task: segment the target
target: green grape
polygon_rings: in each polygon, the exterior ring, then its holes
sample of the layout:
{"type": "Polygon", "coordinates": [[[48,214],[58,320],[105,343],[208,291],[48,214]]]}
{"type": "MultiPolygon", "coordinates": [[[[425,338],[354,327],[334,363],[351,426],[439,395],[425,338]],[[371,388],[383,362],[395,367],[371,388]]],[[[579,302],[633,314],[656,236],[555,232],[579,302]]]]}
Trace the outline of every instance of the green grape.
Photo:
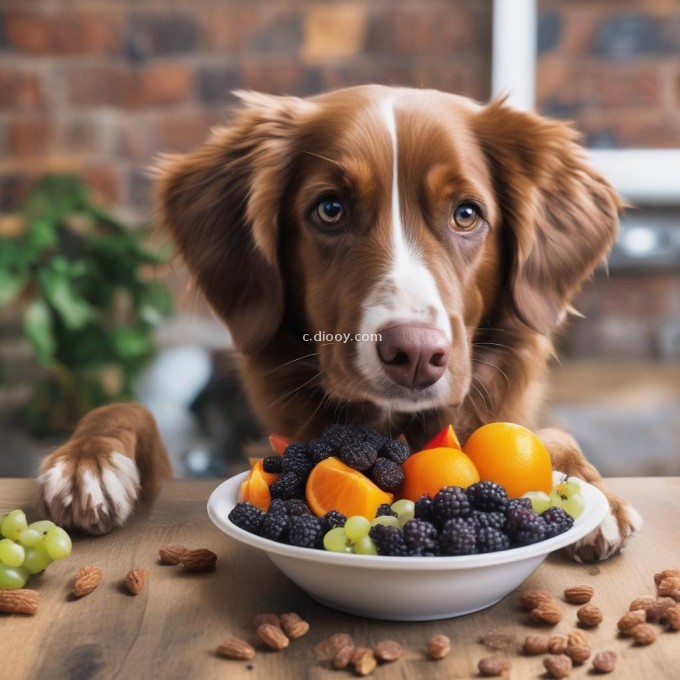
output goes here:
{"type": "Polygon", "coordinates": [[[556,491],[562,496],[570,497],[576,494],[580,494],[580,486],[578,482],[572,479],[565,478],[563,482],[562,480],[556,487],[556,491]]]}
{"type": "Polygon", "coordinates": [[[575,519],[577,519],[582,514],[585,508],[585,498],[579,493],[574,495],[573,495],[568,498],[561,501],[561,508],[575,519]]]}
{"type": "Polygon", "coordinates": [[[373,541],[370,536],[366,535],[359,540],[354,546],[354,551],[356,554],[369,555],[378,555],[377,550],[375,545],[373,541]]]}
{"type": "Polygon", "coordinates": [[[23,564],[25,556],[25,550],[21,545],[7,538],[0,540],[0,564],[11,567],[18,567],[23,564]]]}
{"type": "Polygon", "coordinates": [[[557,507],[561,507],[564,499],[554,488],[549,495],[550,500],[552,505],[557,507]]]}
{"type": "Polygon", "coordinates": [[[0,525],[0,532],[7,538],[14,540],[18,540],[20,533],[27,526],[27,522],[25,514],[22,510],[17,509],[10,512],[2,519],[2,523],[0,525]]]}
{"type": "Polygon", "coordinates": [[[53,560],[58,560],[66,558],[71,554],[72,548],[72,543],[71,539],[66,531],[59,527],[55,526],[47,530],[44,539],[44,547],[49,557],[53,560]]]}
{"type": "Polygon", "coordinates": [[[390,515],[382,515],[375,518],[372,523],[373,526],[378,525],[382,525],[400,527],[400,524],[398,518],[390,515]]]}
{"type": "Polygon", "coordinates": [[[36,574],[45,570],[53,561],[47,553],[43,544],[39,544],[36,546],[26,548],[23,566],[30,574],[36,574]]]}
{"type": "Polygon", "coordinates": [[[29,526],[22,530],[19,536],[19,543],[26,548],[34,546],[41,542],[44,538],[42,532],[38,531],[31,526],[33,525],[29,525],[29,526]]]}
{"type": "Polygon", "coordinates": [[[367,535],[371,528],[371,522],[360,515],[352,515],[352,517],[348,517],[345,523],[345,534],[351,543],[355,543],[367,535]]]}
{"type": "Polygon", "coordinates": [[[330,530],[324,535],[323,542],[324,548],[329,551],[344,553],[351,553],[353,548],[349,544],[343,527],[337,527],[330,530]]]}
{"type": "Polygon", "coordinates": [[[29,572],[23,567],[12,567],[4,565],[0,565],[0,590],[5,589],[19,589],[25,586],[29,577],[29,572]]]}
{"type": "Polygon", "coordinates": [[[51,528],[55,526],[55,523],[49,520],[42,520],[31,523],[28,528],[34,529],[43,535],[51,528]]]}
{"type": "Polygon", "coordinates": [[[396,501],[391,505],[391,509],[399,515],[403,513],[410,513],[412,518],[414,516],[415,508],[415,503],[408,499],[401,499],[396,501]]]}
{"type": "Polygon", "coordinates": [[[542,491],[531,491],[526,493],[521,497],[525,498],[529,498],[531,502],[533,511],[539,514],[546,510],[553,505],[551,498],[548,494],[542,491]]]}

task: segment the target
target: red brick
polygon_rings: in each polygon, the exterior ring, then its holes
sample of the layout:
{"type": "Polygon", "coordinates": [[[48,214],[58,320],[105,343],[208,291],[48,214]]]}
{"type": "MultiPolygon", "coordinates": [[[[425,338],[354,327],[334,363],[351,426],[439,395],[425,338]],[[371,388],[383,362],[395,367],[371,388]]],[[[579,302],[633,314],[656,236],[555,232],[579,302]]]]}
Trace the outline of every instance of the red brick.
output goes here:
{"type": "Polygon", "coordinates": [[[55,132],[54,125],[47,119],[41,118],[39,119],[18,119],[9,121],[7,125],[7,145],[9,154],[19,158],[36,157],[43,155],[47,155],[50,151],[55,139],[55,132]]]}
{"type": "Polygon", "coordinates": [[[279,94],[288,94],[303,95],[319,89],[319,86],[306,87],[308,77],[316,72],[314,69],[305,69],[296,61],[287,61],[279,60],[275,62],[250,59],[243,63],[241,74],[243,88],[279,94]]]}
{"type": "Polygon", "coordinates": [[[216,7],[204,12],[201,17],[202,29],[204,36],[205,45],[210,51],[225,52],[241,52],[246,51],[255,44],[258,36],[292,15],[291,10],[285,7],[276,7],[274,3],[251,2],[242,4],[231,4],[227,7],[216,7]]]}
{"type": "Polygon", "coordinates": [[[83,169],[80,173],[83,180],[91,190],[93,199],[106,205],[116,205],[121,203],[122,197],[122,188],[121,171],[116,164],[106,164],[92,165],[83,169]]]}
{"type": "Polygon", "coordinates": [[[158,149],[165,152],[187,152],[193,150],[207,139],[211,128],[221,122],[225,118],[221,112],[213,112],[185,113],[174,113],[162,114],[153,126],[156,138],[158,149]]]}
{"type": "Polygon", "coordinates": [[[125,23],[124,16],[118,12],[76,11],[67,10],[54,12],[8,13],[5,17],[5,31],[8,43],[18,50],[29,54],[58,54],[111,53],[120,50],[125,23]]]}
{"type": "Polygon", "coordinates": [[[8,66],[4,67],[0,66],[0,110],[5,109],[26,112],[40,110],[45,107],[46,101],[43,84],[38,74],[31,72],[24,72],[8,66]]]}

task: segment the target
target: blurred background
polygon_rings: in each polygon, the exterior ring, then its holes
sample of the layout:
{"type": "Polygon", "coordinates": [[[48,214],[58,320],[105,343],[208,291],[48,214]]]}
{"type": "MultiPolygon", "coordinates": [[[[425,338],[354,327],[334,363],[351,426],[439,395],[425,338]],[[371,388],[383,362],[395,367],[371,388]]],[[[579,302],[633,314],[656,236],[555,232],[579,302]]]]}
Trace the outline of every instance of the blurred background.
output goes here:
{"type": "MultiPolygon", "coordinates": [[[[199,144],[235,103],[230,91],[238,87],[296,96],[368,82],[442,89],[485,101],[492,95],[494,29],[513,34],[514,26],[503,26],[491,0],[117,0],[2,0],[0,7],[0,476],[33,475],[41,454],[64,438],[80,415],[94,405],[124,398],[142,400],[156,412],[179,476],[222,476],[245,466],[247,454],[262,450],[262,441],[234,377],[228,334],[212,315],[152,226],[152,186],[147,170],[158,152],[186,152],[199,144]]],[[[543,114],[574,121],[594,154],[604,150],[662,150],[638,168],[640,187],[671,182],[671,191],[635,190],[635,167],[626,182],[634,200],[610,261],[582,291],[575,305],[585,318],[573,319],[559,342],[561,361],[554,366],[544,422],[568,427],[591,458],[608,475],[680,474],[680,189],[673,195],[673,171],[680,173],[680,3],[676,0],[537,0],[535,22],[534,107],[543,114]]],[[[616,171],[620,157],[604,155],[616,171]]]]}

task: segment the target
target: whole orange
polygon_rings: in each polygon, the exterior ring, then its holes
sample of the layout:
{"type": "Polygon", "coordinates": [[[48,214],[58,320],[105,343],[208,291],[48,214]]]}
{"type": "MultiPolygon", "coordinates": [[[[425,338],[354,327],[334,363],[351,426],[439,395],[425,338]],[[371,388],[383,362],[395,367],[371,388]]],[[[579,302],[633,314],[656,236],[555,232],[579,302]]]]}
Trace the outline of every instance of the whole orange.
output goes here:
{"type": "Polygon", "coordinates": [[[415,501],[424,495],[434,496],[443,486],[459,486],[464,488],[480,480],[479,474],[470,458],[461,451],[457,449],[446,447],[440,447],[421,451],[409,456],[402,466],[404,481],[398,497],[415,501]]]}
{"type": "Polygon", "coordinates": [[[544,445],[532,431],[517,424],[502,422],[493,422],[485,425],[472,432],[462,449],[472,461],[478,470],[481,480],[495,482],[504,486],[510,498],[518,498],[528,491],[543,491],[549,494],[552,488],[552,467],[549,454],[544,445]]]}

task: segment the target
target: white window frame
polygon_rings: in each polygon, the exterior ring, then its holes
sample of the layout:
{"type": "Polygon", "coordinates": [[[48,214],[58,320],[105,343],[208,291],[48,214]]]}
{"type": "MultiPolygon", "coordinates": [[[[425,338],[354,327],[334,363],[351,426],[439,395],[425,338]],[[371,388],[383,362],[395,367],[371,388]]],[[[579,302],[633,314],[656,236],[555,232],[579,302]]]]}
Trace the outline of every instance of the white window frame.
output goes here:
{"type": "MultiPolygon", "coordinates": [[[[494,0],[493,17],[492,97],[509,94],[509,104],[521,109],[530,110],[535,107],[535,92],[537,39],[537,0],[494,0]]],[[[593,163],[613,184],[625,199],[635,204],[649,206],[680,206],[680,149],[589,149],[588,153],[593,163]]]]}

